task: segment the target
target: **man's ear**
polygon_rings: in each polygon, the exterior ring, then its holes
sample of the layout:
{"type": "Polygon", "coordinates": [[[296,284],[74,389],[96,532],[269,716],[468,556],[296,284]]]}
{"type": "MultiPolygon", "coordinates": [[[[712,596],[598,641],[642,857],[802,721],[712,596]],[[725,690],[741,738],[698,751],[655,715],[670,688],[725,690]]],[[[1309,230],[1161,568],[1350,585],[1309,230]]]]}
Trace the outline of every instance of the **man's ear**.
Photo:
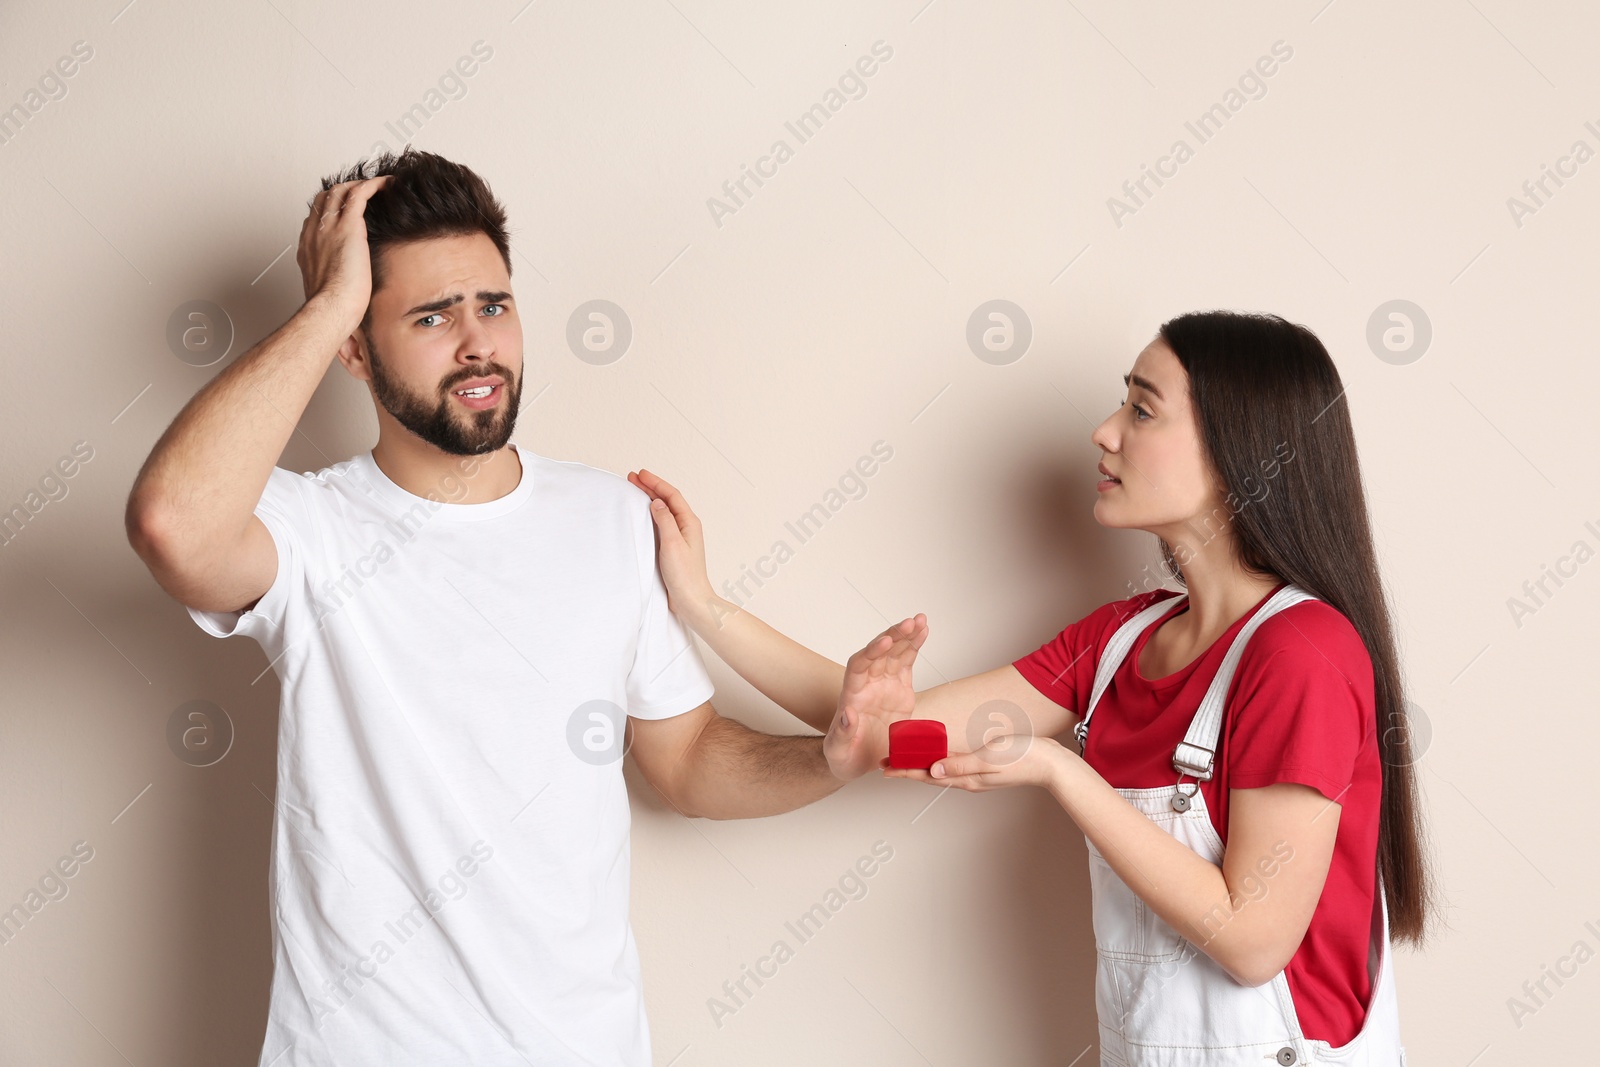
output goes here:
{"type": "Polygon", "coordinates": [[[342,342],[337,352],[337,357],[351,376],[361,381],[370,381],[372,377],[367,357],[367,352],[363,336],[358,328],[342,342]]]}

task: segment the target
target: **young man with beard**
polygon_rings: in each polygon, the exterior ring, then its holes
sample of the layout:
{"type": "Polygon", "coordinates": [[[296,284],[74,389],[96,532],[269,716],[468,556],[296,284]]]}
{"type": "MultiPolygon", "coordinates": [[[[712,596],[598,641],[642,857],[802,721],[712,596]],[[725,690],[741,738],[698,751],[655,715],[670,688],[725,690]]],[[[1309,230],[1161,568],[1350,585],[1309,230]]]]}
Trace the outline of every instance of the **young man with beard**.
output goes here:
{"type": "MultiPolygon", "coordinates": [[[[762,735],[716,714],[713,687],[689,635],[673,615],[657,568],[650,497],[620,476],[510,444],[525,372],[503,207],[470,169],[410,148],[325,180],[301,229],[298,258],[308,300],[287,323],[224,370],[188,403],[156,445],[129,494],[129,540],[160,583],[210,635],[250,635],[265,649],[282,685],[272,876],[274,970],[262,1065],[559,1064],[639,1067],[651,1061],[637,952],[628,918],[630,817],[621,765],[625,732],[642,775],[680,813],[709,818],[759,817],[794,809],[838,789],[819,737],[762,735]],[[274,466],[333,356],[371,389],[380,430],[371,451],[307,474],[274,466]]],[[[898,626],[851,660],[857,699],[909,654],[910,626],[898,626]]]]}

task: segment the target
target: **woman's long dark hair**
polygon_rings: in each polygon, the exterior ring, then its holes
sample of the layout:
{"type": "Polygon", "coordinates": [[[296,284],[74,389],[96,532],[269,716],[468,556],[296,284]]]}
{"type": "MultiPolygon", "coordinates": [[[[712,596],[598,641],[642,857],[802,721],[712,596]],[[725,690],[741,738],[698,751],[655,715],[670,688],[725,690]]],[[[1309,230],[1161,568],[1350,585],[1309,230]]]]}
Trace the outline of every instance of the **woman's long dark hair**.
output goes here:
{"type": "MultiPolygon", "coordinates": [[[[1372,660],[1382,773],[1378,858],[1387,894],[1392,938],[1422,944],[1427,919],[1434,915],[1432,877],[1425,857],[1413,744],[1389,610],[1376,559],[1352,427],[1341,379],[1326,348],[1308,328],[1272,315],[1207,310],[1178,316],[1160,326],[1160,336],[1185,368],[1202,444],[1220,481],[1230,494],[1229,516],[1240,561],[1248,571],[1299,585],[1339,610],[1358,631],[1372,660]]],[[[1182,584],[1183,578],[1168,542],[1160,544],[1169,575],[1182,584]]]]}

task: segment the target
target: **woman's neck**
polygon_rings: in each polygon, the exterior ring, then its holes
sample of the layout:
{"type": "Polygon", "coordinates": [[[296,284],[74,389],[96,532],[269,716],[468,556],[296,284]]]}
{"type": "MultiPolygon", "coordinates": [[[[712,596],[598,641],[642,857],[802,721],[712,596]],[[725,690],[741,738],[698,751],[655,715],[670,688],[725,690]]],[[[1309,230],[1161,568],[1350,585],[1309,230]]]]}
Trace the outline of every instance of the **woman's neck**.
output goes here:
{"type": "Polygon", "coordinates": [[[1187,622],[1181,629],[1195,635],[1215,635],[1223,632],[1270,593],[1283,580],[1275,575],[1261,576],[1248,572],[1239,561],[1232,537],[1219,535],[1195,550],[1180,543],[1172,546],[1188,591],[1187,622]]]}

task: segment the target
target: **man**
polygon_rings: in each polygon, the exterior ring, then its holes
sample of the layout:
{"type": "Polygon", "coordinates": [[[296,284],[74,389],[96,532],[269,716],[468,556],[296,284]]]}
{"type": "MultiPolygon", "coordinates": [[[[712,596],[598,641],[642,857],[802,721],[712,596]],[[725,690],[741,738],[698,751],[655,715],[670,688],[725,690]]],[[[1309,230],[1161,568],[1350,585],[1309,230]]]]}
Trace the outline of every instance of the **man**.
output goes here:
{"type": "Polygon", "coordinates": [[[262,645],[281,681],[279,765],[272,859],[274,977],[261,1065],[643,1065],[651,1062],[637,953],[628,919],[630,818],[620,761],[626,732],[642,775],[680,813],[711,818],[758,817],[798,808],[837,789],[819,737],[762,735],[718,715],[709,701],[714,687],[658,576],[649,496],[616,475],[510,445],[525,374],[503,207],[472,170],[411,148],[323,181],[301,230],[298,257],[308,300],[287,323],[228,367],[190,401],[158,442],[133,485],[126,516],[130,541],[158,581],[213,636],[249,635],[262,645]],[[380,432],[371,451],[303,476],[274,466],[333,355],[372,391],[380,432]]]}

